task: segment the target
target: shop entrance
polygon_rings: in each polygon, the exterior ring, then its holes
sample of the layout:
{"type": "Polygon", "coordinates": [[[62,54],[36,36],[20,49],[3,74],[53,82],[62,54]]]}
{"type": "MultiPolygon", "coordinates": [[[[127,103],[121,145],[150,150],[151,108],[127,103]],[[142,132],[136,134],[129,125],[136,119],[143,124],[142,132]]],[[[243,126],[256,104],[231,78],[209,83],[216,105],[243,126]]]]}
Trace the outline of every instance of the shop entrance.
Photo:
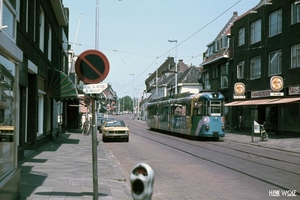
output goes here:
{"type": "Polygon", "coordinates": [[[265,127],[267,131],[272,132],[273,132],[277,133],[278,129],[278,109],[277,105],[269,105],[271,106],[266,106],[265,109],[265,122],[267,122],[267,127],[265,127]]]}

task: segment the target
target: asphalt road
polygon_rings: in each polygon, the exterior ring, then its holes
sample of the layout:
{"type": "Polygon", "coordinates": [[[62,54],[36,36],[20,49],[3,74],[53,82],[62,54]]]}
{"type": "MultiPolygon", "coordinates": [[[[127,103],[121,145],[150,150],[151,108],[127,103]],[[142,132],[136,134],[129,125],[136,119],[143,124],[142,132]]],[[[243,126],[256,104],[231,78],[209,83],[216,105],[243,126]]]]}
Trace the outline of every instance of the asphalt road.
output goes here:
{"type": "MultiPolygon", "coordinates": [[[[126,180],[129,186],[129,178],[132,168],[138,163],[143,162],[147,163],[154,169],[155,177],[153,200],[172,199],[180,200],[189,199],[189,200],[210,199],[274,199],[274,195],[281,192],[279,199],[284,199],[283,193],[288,194],[292,194],[296,192],[297,197],[291,197],[294,199],[299,199],[300,185],[300,158],[298,154],[262,148],[241,143],[223,140],[217,141],[202,140],[202,141],[186,139],[151,131],[147,128],[145,124],[132,119],[130,115],[115,116],[115,117],[124,119],[130,127],[131,133],[129,143],[118,141],[105,143],[106,146],[119,163],[126,177],[126,180]]],[[[285,199],[291,199],[289,196],[285,199]]]]}

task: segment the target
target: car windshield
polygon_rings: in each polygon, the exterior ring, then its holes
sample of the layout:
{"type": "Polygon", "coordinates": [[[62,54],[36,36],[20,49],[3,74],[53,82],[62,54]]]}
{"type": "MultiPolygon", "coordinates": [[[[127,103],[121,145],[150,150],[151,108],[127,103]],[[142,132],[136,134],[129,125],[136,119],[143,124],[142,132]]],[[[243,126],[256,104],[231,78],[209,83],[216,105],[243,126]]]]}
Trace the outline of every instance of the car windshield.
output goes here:
{"type": "Polygon", "coordinates": [[[124,121],[107,121],[105,125],[105,127],[125,127],[126,126],[124,121]]]}

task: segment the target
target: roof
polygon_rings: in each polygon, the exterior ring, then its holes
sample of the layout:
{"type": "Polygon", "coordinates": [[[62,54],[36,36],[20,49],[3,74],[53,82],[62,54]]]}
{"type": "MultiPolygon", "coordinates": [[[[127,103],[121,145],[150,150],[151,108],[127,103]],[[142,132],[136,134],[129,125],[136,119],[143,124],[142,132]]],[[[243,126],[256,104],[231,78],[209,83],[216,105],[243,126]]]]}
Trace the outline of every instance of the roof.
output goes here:
{"type": "MultiPolygon", "coordinates": [[[[199,83],[199,79],[201,78],[201,73],[200,68],[194,67],[196,66],[192,66],[183,72],[178,74],[178,83],[199,83]]],[[[167,83],[170,87],[170,85],[174,85],[175,81],[175,77],[173,76],[172,76],[167,83]]]]}
{"type": "Polygon", "coordinates": [[[229,20],[225,25],[223,28],[219,33],[215,39],[216,40],[224,36],[232,34],[231,33],[231,29],[230,29],[233,24],[234,21],[238,18],[238,14],[237,12],[233,12],[233,14],[231,18],[229,20]]]}

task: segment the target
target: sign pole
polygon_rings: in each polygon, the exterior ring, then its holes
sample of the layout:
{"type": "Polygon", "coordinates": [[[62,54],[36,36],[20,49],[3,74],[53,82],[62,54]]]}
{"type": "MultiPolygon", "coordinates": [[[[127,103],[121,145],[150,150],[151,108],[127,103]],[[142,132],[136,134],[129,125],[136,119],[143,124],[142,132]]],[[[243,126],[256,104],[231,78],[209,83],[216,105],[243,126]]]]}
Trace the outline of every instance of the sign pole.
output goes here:
{"type": "Polygon", "coordinates": [[[254,142],[254,126],[255,126],[253,121],[252,126],[252,135],[251,139],[252,137],[251,142],[254,142]]]}
{"type": "Polygon", "coordinates": [[[98,200],[98,175],[97,152],[97,137],[96,120],[95,104],[95,100],[96,99],[92,98],[92,156],[93,174],[93,198],[94,200],[98,200]]]}

